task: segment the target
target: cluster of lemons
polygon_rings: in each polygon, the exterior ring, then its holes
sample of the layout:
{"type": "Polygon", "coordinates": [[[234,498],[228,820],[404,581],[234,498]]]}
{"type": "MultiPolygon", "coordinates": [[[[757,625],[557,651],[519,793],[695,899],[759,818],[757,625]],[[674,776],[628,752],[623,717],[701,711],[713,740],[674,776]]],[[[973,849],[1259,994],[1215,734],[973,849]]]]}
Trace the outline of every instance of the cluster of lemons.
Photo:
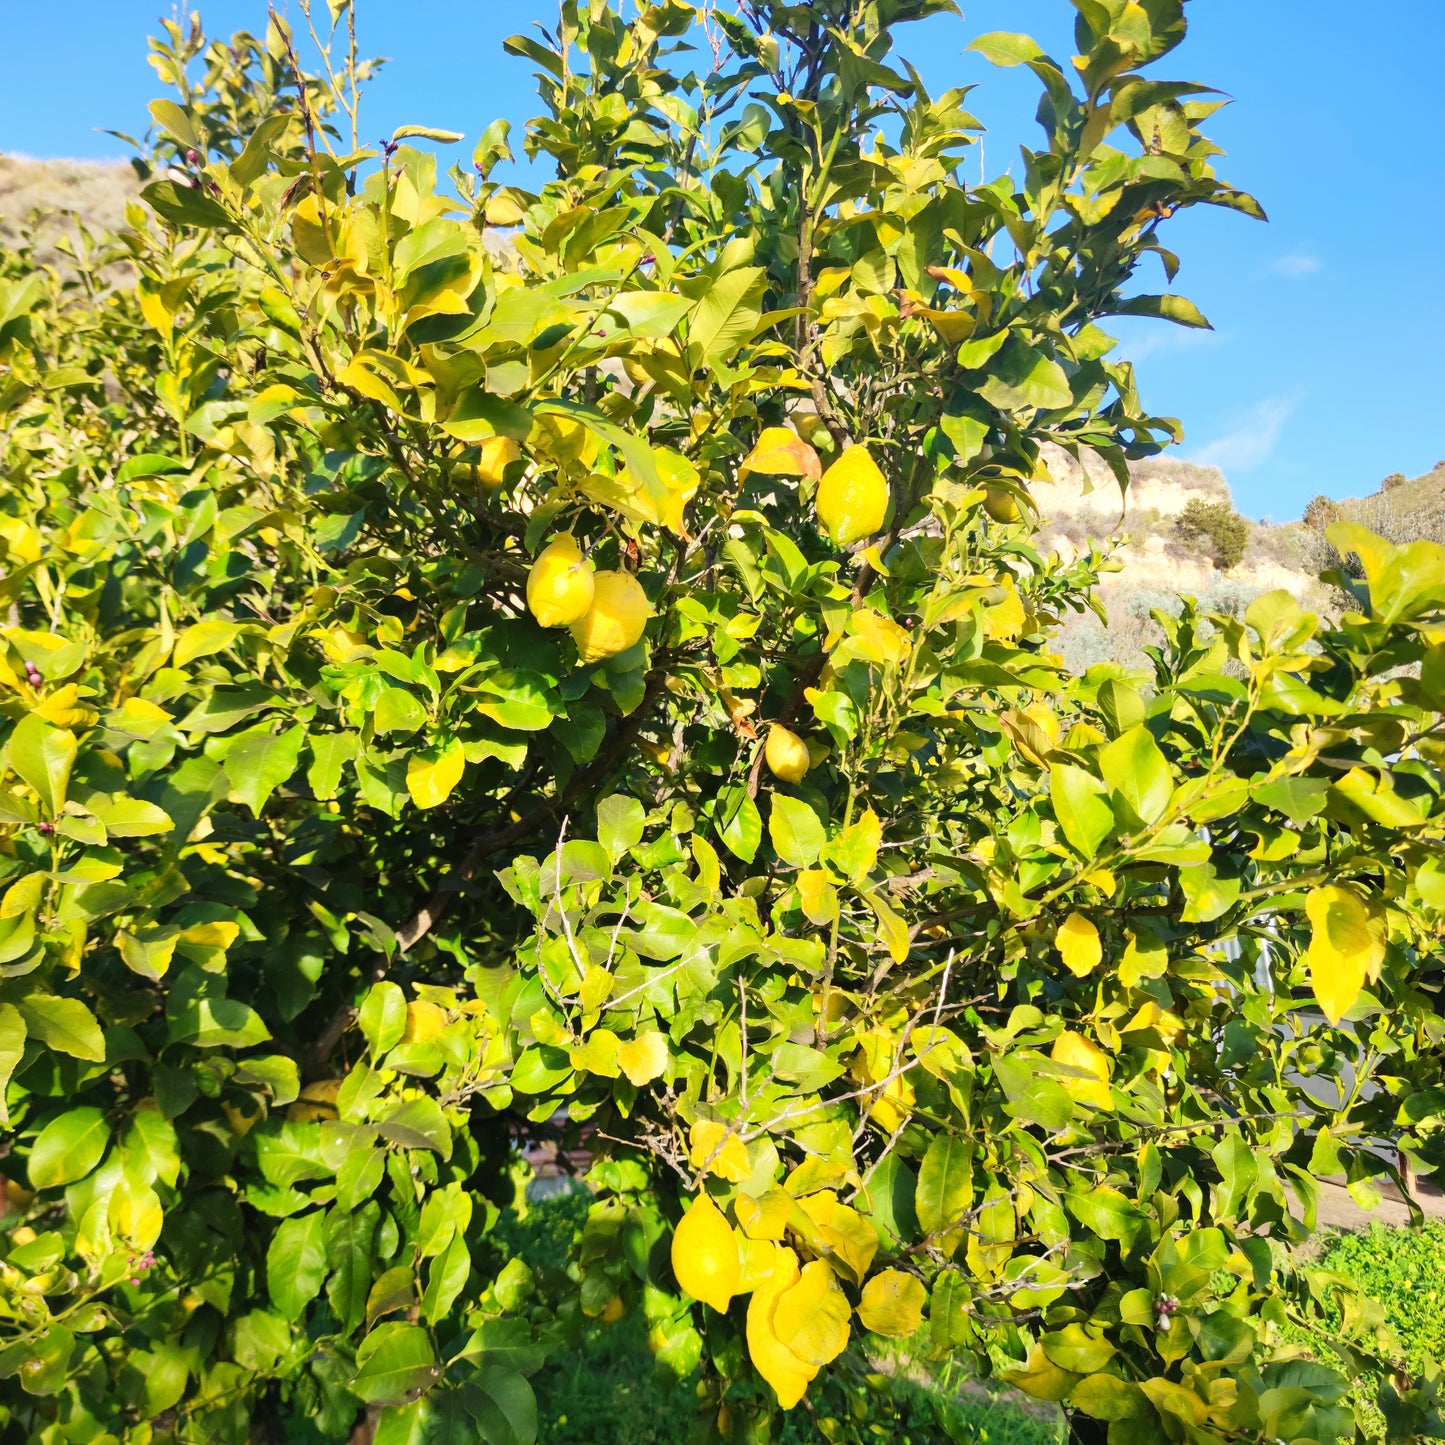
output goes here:
{"type": "MultiPolygon", "coordinates": [[[[529,610],[543,628],[570,628],[583,662],[596,662],[625,651],[640,640],[652,612],[643,588],[632,574],[618,570],[594,572],[573,534],[563,533],[553,538],[537,557],[529,573],[526,592],[529,610]]],[[[888,483],[865,446],[847,447],[818,482],[815,504],[819,522],[836,546],[846,547],[881,530],[889,504],[888,483]]],[[[810,765],[807,744],[785,728],[774,728],[767,745],[767,761],[774,774],[785,781],[798,782],[810,765]]],[[[503,473],[520,455],[515,443],[494,437],[495,448],[485,448],[475,470],[481,482],[490,487],[499,484],[503,473]]],[[[786,428],[774,428],[773,432],[786,433],[793,449],[809,450],[786,428]]]]}
{"type": "MultiPolygon", "coordinates": [[[[724,1313],[735,1297],[751,1294],[745,1319],[749,1358],[787,1410],[799,1403],[819,1370],[838,1356],[848,1343],[854,1309],[839,1277],[855,1285],[866,1277],[879,1241],[869,1222],[827,1190],[796,1199],[775,1186],[758,1198],[739,1192],[730,1205],[738,1223],[734,1227],[706,1191],[696,1196],[674,1233],[670,1258],[680,1287],[689,1295],[724,1313]],[[803,1247],[827,1255],[802,1262],[789,1237],[803,1247]]],[[[927,1296],[923,1282],[913,1275],[891,1267],[865,1278],[855,1312],[862,1326],[876,1334],[904,1339],[920,1329],[927,1296]]],[[[746,1166],[746,1151],[736,1136],[727,1137],[719,1124],[694,1126],[693,1153],[695,1160],[716,1136],[708,1171],[732,1178],[746,1166]]]]}

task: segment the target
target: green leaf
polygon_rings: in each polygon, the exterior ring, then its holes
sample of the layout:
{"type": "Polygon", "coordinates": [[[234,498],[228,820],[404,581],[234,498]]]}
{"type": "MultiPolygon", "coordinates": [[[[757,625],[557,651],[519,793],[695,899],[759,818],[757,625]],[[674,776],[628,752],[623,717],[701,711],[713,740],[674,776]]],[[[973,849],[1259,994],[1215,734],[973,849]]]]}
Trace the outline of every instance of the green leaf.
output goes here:
{"type": "Polygon", "coordinates": [[[1070,1192],[1064,1198],[1069,1210],[1081,1224],[1102,1239],[1127,1242],[1146,1221],[1144,1216],[1123,1194],[1107,1186],[1102,1185],[1070,1192]]]}
{"type": "Polygon", "coordinates": [[[1050,770],[1050,794],[1055,816],[1067,840],[1086,860],[1092,859],[1114,828],[1114,813],[1107,800],[1107,790],[1101,782],[1082,768],[1071,764],[1055,763],[1050,770]]]}
{"type": "Polygon", "coordinates": [[[726,360],[753,335],[762,316],[761,301],[767,285],[767,273],[762,267],[741,267],[725,273],[707,288],[691,316],[688,333],[689,354],[700,362],[714,363],[726,360]]]}
{"type": "Polygon", "coordinates": [[[196,659],[217,653],[229,648],[235,638],[245,630],[244,625],[223,618],[212,618],[201,621],[186,629],[177,639],[173,655],[173,665],[181,669],[196,659]]]}
{"type": "Polygon", "coordinates": [[[12,1004],[0,1002],[0,1124],[8,1124],[9,1118],[6,1102],[6,1091],[13,1072],[23,1056],[27,1032],[25,1020],[12,1004]]]}
{"type": "Polygon", "coordinates": [[[425,726],[427,719],[426,709],[412,694],[401,688],[388,687],[382,691],[374,706],[372,717],[374,731],[378,733],[403,732],[412,732],[425,726]]]}
{"type": "Polygon", "coordinates": [[[714,810],[714,818],[719,838],[732,854],[745,862],[752,863],[761,842],[762,834],[761,815],[755,802],[743,786],[730,786],[719,789],[714,810]]]}
{"type": "Polygon", "coordinates": [[[225,771],[230,784],[230,800],[248,806],[258,818],[272,792],[288,780],[296,770],[306,737],[306,727],[299,723],[278,736],[260,732],[243,737],[228,752],[225,762],[225,771]]]}
{"type": "Polygon", "coordinates": [[[1042,1335],[1041,1346],[1050,1361],[1061,1368],[1079,1374],[1089,1374],[1103,1369],[1116,1352],[1114,1347],[1105,1337],[1090,1335],[1082,1324],[1070,1323],[1060,1330],[1042,1335]]]}
{"type": "Polygon", "coordinates": [[[32,993],[17,1001],[17,1007],[27,1026],[30,1034],[52,1048],[74,1057],[93,1062],[103,1062],[105,1058],[105,1040],[99,1025],[92,1011],[82,1001],[46,994],[32,993]]]}
{"type": "Polygon", "coordinates": [[[597,806],[597,838],[614,866],[641,842],[644,833],[645,809],[636,799],[618,793],[602,799],[597,806]]]}
{"type": "Polygon", "coordinates": [[[1098,751],[1098,762],[1102,776],[1114,796],[1125,804],[1139,824],[1152,825],[1163,816],[1173,796],[1173,782],[1168,763],[1150,732],[1142,725],[1130,729],[1098,751]]]}
{"type": "Polygon", "coordinates": [[[319,1295],[328,1267],[326,1248],[324,1211],[315,1210],[285,1220],[277,1227],[267,1251],[266,1262],[267,1285],[272,1303],[287,1320],[298,1320],[309,1303],[319,1295]]]}
{"type": "Polygon", "coordinates": [[[928,1147],[920,1168],[914,1202],[919,1226],[929,1236],[961,1227],[963,1215],[973,1200],[973,1166],[971,1145],[951,1135],[939,1133],[935,1135],[928,1147]]]}
{"type": "Polygon", "coordinates": [[[424,1396],[407,1404],[389,1406],[382,1410],[371,1445],[434,1445],[436,1433],[432,1430],[433,1412],[431,1397],[424,1396]]]}
{"type": "Polygon", "coordinates": [[[203,152],[205,148],[189,116],[179,105],[169,99],[159,99],[150,103],[148,109],[155,122],[189,150],[203,152]]]}
{"type": "Polygon", "coordinates": [[[383,1137],[406,1148],[433,1150],[445,1159],[450,1157],[452,1150],[452,1131],[439,1105],[430,1097],[419,1097],[408,1101],[379,1122],[378,1130],[383,1137]]]}
{"type": "Polygon", "coordinates": [[[71,731],[53,725],[37,714],[30,713],[16,725],[7,747],[8,764],[38,795],[42,809],[49,818],[55,818],[66,801],[70,775],[78,750],[77,740],[71,731]]]}
{"type": "Polygon", "coordinates": [[[359,750],[359,738],[354,733],[334,733],[318,735],[313,733],[308,740],[312,761],[307,773],[307,781],[317,799],[324,800],[334,798],[338,791],[344,765],[355,759],[359,750]]]}
{"type": "Polygon", "coordinates": [[[1073,398],[1067,375],[1060,366],[1014,331],[989,364],[985,378],[978,388],[980,394],[993,405],[1003,410],[1039,409],[1054,410],[1071,406],[1073,398]]]}
{"type": "Polygon", "coordinates": [[[1212,922],[1225,915],[1238,899],[1243,885],[1238,877],[1220,876],[1213,863],[1202,863],[1179,871],[1178,879],[1186,900],[1185,906],[1180,915],[1182,922],[1212,922]]]}
{"type": "Polygon", "coordinates": [[[408,1394],[429,1384],[437,1377],[438,1369],[428,1332],[419,1326],[400,1322],[386,1322],[374,1329],[361,1343],[356,1353],[356,1373],[349,1387],[360,1399],[369,1404],[393,1403],[403,1400],[408,1394]]]}
{"type": "Polygon", "coordinates": [[[783,861],[795,867],[807,867],[816,861],[827,838],[824,828],[813,809],[805,803],[783,794],[773,794],[769,819],[769,835],[775,851],[783,861]]]}
{"type": "Polygon", "coordinates": [[[388,1052],[399,1043],[405,1030],[407,1011],[405,996],[399,986],[389,980],[381,980],[370,989],[359,1011],[358,1023],[374,1054],[379,1056],[388,1052]]]}
{"type": "Polygon", "coordinates": [[[446,1250],[432,1261],[428,1269],[427,1283],[421,1301],[422,1318],[428,1325],[436,1325],[446,1317],[466,1284],[471,1270],[471,1256],[465,1238],[459,1234],[455,1236],[446,1250]]]}
{"type": "Polygon", "coordinates": [[[144,188],[141,193],[142,199],[163,219],[181,229],[192,227],[203,229],[231,229],[234,225],[226,210],[202,191],[167,179],[154,182],[144,188]]]}
{"type": "Polygon", "coordinates": [[[1134,297],[1101,314],[1145,316],[1169,320],[1178,324],[1197,329],[1213,329],[1211,324],[1194,303],[1179,295],[1166,294],[1134,297]]]}
{"type": "Polygon", "coordinates": [[[60,1115],[43,1128],[33,1144],[27,1165],[29,1185],[37,1190],[59,1187],[84,1178],[98,1165],[110,1140],[110,1128],[102,1111],[93,1107],[80,1107],[60,1115]]]}
{"type": "Polygon", "coordinates": [[[259,1014],[250,1006],[225,996],[225,979],[205,972],[191,964],[178,975],[166,1000],[166,1012],[169,1025],[169,1042],[188,1042],[200,1047],[245,1047],[266,1041],[272,1036],[259,1014]]]}
{"type": "Polygon", "coordinates": [[[521,1374],[501,1367],[482,1368],[472,1382],[462,1388],[467,1409],[476,1421],[486,1445],[533,1445],[537,1434],[536,1400],[531,1386],[521,1374]]]}
{"type": "Polygon", "coordinates": [[[326,1286],[327,1298],[344,1331],[349,1332],[358,1327],[364,1318],[367,1299],[370,1291],[375,1254],[375,1237],[380,1217],[379,1205],[373,1199],[352,1212],[335,1207],[328,1214],[325,1227],[326,1255],[333,1269],[326,1286]]]}
{"type": "Polygon", "coordinates": [[[1034,40],[1025,34],[1004,32],[991,32],[977,38],[966,48],[980,54],[992,64],[1003,67],[1012,67],[1044,58],[1044,53],[1034,40]]]}
{"type": "Polygon", "coordinates": [[[108,834],[114,837],[132,837],[153,836],[173,831],[175,823],[167,813],[155,804],[139,799],[123,796],[106,799],[101,795],[92,795],[85,805],[104,826],[108,834]]]}

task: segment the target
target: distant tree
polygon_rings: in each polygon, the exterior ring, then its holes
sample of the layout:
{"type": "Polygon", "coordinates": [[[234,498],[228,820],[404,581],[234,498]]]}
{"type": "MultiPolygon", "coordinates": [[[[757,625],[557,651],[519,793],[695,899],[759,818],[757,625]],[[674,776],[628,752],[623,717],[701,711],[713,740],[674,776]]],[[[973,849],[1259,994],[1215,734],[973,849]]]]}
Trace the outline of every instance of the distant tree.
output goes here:
{"type": "Polygon", "coordinates": [[[1384,493],[1406,484],[1408,479],[1403,473],[1397,472],[1384,477],[1380,490],[1384,493]]]}
{"type": "Polygon", "coordinates": [[[1306,506],[1303,516],[1304,525],[1316,531],[1322,531],[1327,526],[1339,519],[1340,511],[1338,504],[1329,498],[1322,495],[1316,495],[1306,506]]]}
{"type": "Polygon", "coordinates": [[[1206,501],[1196,498],[1188,503],[1176,521],[1175,530],[1181,541],[1204,549],[1219,570],[1228,572],[1242,560],[1249,533],[1249,524],[1226,501],[1206,501]]]}

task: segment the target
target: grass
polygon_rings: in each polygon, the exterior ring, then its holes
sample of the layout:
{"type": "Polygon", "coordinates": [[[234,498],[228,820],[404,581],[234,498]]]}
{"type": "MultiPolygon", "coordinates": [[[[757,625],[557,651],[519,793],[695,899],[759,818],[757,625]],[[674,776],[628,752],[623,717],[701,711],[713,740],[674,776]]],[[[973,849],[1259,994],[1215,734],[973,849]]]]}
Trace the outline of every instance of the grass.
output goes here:
{"type": "MultiPolygon", "coordinates": [[[[843,1359],[870,1387],[848,1390],[816,1384],[807,1403],[786,1414],[775,1438],[776,1445],[815,1445],[822,1440],[876,1441],[891,1445],[1061,1445],[1063,1424],[1056,1410],[1019,1402],[1020,1396],[992,1391],[984,1382],[966,1379],[951,1384],[914,1366],[886,1380],[876,1362],[853,1350],[843,1359]]],[[[695,1419],[695,1380],[676,1383],[653,1365],[642,1317],[635,1313],[612,1327],[589,1326],[577,1349],[553,1358],[533,1380],[539,1411],[538,1445],[686,1445],[695,1419]]],[[[507,1210],[493,1235],[502,1250],[521,1257],[540,1275],[558,1269],[585,1217],[589,1197],[578,1191],[529,1204],[524,1218],[507,1210]]]]}

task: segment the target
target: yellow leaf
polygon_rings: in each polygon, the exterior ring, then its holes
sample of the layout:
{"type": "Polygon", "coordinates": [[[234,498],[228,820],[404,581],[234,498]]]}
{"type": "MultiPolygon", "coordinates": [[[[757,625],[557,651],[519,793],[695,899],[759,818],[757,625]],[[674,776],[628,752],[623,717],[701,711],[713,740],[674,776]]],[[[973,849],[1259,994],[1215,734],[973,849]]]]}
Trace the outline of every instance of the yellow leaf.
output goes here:
{"type": "Polygon", "coordinates": [[[791,1196],[780,1188],[773,1187],[757,1198],[741,1194],[734,1202],[734,1212],[745,1235],[754,1240],[780,1241],[784,1238],[786,1226],[794,1202],[791,1196]]]}
{"type": "Polygon", "coordinates": [[[666,1070],[669,1055],[666,1036],[652,1030],[618,1045],[617,1061],[622,1071],[634,1086],[642,1087],[661,1076],[666,1070]]]}
{"type": "Polygon", "coordinates": [[[611,1030],[603,1028],[594,1030],[582,1045],[572,1047],[569,1051],[569,1062],[575,1070],[615,1079],[621,1071],[620,1056],[622,1045],[617,1035],[611,1030]]]}
{"type": "Polygon", "coordinates": [[[148,700],[132,696],[106,716],[106,725],[109,729],[125,733],[129,736],[147,740],[157,731],[172,721],[172,716],[163,708],[148,700]]]}
{"type": "Polygon", "coordinates": [[[717,1121],[699,1121],[690,1128],[690,1161],[695,1168],[705,1168],[707,1172],[734,1183],[741,1183],[750,1177],[752,1170],[744,1143],[736,1133],[729,1133],[727,1126],[717,1121]]]}
{"type": "Polygon", "coordinates": [[[919,1329],[927,1296],[924,1285],[917,1277],[895,1269],[888,1269],[870,1278],[864,1286],[857,1314],[864,1327],[875,1334],[896,1338],[908,1338],[919,1329]]]}
{"type": "Polygon", "coordinates": [[[769,1277],[755,1288],[748,1310],[746,1331],[749,1356],[754,1367],[773,1389],[782,1408],[791,1409],[802,1399],[818,1368],[800,1359],[778,1338],[773,1326],[774,1313],[780,1297],[799,1280],[797,1258],[792,1249],[774,1245],[774,1264],[769,1277]]]}
{"type": "Polygon", "coordinates": [[[815,450],[790,428],[785,426],[765,428],[754,447],[739,469],[739,481],[754,472],[762,475],[802,477],[817,481],[822,475],[821,462],[815,450]]]}
{"type": "Polygon", "coordinates": [[[1073,1100],[1101,1109],[1112,1107],[1112,1097],[1109,1085],[1109,1071],[1107,1058],[1095,1044],[1077,1033],[1065,1032],[1056,1039],[1051,1051],[1053,1061],[1080,1072],[1089,1077],[1077,1076],[1062,1077],[1058,1081],[1073,1100]]]}
{"type": "Polygon", "coordinates": [[[911,650],[911,640],[906,630],[890,619],[871,609],[863,608],[853,613],[848,625],[853,641],[848,651],[869,661],[887,665],[897,665],[907,660],[911,650]]]}
{"type": "Polygon", "coordinates": [[[674,1231],[671,1250],[672,1265],[679,1285],[686,1293],[721,1312],[725,1312],[738,1288],[741,1271],[741,1259],[736,1236],[724,1217],[705,1193],[697,1198],[674,1231]]]}
{"type": "Polygon", "coordinates": [[[1337,1025],[1353,1005],[1368,978],[1376,977],[1385,952],[1386,932],[1383,910],[1368,905],[1354,891],[1333,884],[1312,890],[1305,905],[1312,932],[1307,958],[1313,992],[1329,1022],[1337,1025]]]}
{"type": "Polygon", "coordinates": [[[779,1296],[771,1318],[772,1329],[780,1343],[806,1365],[821,1367],[841,1354],[849,1339],[851,1310],[848,1301],[830,1265],[820,1259],[803,1266],[798,1281],[779,1296]]]}
{"type": "Polygon", "coordinates": [[[1090,920],[1077,912],[1072,912],[1057,931],[1055,943],[1066,967],[1078,978],[1086,976],[1102,962],[1102,945],[1097,928],[1090,920]]]}
{"type": "Polygon", "coordinates": [[[414,754],[408,761],[406,781],[409,794],[418,808],[429,809],[443,804],[461,780],[465,767],[465,755],[460,740],[453,739],[443,745],[435,746],[414,754]]]}
{"type": "Polygon", "coordinates": [[[838,1202],[833,1191],[824,1191],[799,1200],[800,1208],[816,1227],[816,1243],[840,1264],[854,1283],[862,1283],[878,1247],[878,1235],[870,1224],[852,1208],[838,1202]]]}
{"type": "Polygon", "coordinates": [[[958,1037],[949,1030],[940,1026],[922,1025],[913,1030],[910,1036],[911,1048],[925,1070],[937,1078],[946,1079],[949,1075],[971,1066],[972,1060],[967,1048],[958,1037]]]}
{"type": "Polygon", "coordinates": [[[839,915],[839,902],[837,890],[833,886],[826,871],[813,869],[800,872],[795,881],[803,911],[810,921],[820,927],[829,926],[839,915]]]}
{"type": "Polygon", "coordinates": [[[843,547],[878,532],[882,527],[888,508],[889,490],[887,482],[865,446],[855,445],[847,448],[823,475],[819,483],[815,503],[818,518],[836,546],[843,547]]]}
{"type": "Polygon", "coordinates": [[[95,709],[80,701],[78,687],[72,682],[57,689],[30,711],[59,727],[70,729],[84,729],[96,720],[98,715],[95,709]]]}
{"type": "Polygon", "coordinates": [[[773,1241],[742,1236],[737,1239],[741,1265],[737,1294],[744,1294],[751,1292],[771,1279],[776,1261],[776,1247],[773,1241]]]}

